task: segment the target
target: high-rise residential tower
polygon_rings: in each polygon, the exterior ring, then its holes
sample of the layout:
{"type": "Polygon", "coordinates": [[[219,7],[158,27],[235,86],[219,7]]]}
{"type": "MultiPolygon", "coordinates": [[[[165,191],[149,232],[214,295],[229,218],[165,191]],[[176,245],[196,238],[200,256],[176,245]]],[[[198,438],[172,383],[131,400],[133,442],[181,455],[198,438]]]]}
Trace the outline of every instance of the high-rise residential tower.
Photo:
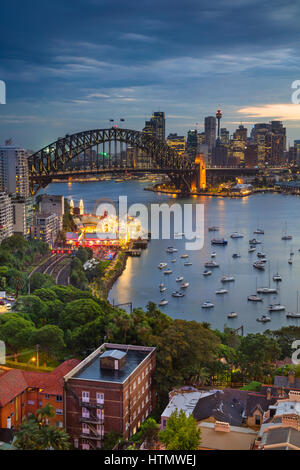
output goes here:
{"type": "Polygon", "coordinates": [[[205,117],[205,129],[206,139],[206,143],[208,146],[209,151],[210,151],[215,147],[216,139],[216,117],[212,116],[207,116],[209,117],[205,117]]]}

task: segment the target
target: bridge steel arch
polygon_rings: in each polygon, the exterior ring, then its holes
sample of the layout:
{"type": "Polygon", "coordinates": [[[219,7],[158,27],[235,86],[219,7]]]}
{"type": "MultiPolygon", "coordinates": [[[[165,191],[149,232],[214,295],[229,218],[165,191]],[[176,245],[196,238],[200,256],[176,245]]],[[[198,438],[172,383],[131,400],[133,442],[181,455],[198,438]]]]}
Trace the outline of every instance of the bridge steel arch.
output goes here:
{"type": "MultiPolygon", "coordinates": [[[[106,143],[117,142],[124,143],[132,147],[139,149],[146,154],[149,159],[150,169],[144,169],[148,172],[154,171],[168,174],[168,175],[177,188],[185,192],[190,192],[193,183],[195,172],[195,165],[184,157],[179,155],[174,149],[170,148],[167,144],[140,131],[120,128],[110,128],[106,129],[98,129],[85,131],[66,136],[54,142],[31,155],[28,159],[31,191],[34,195],[40,188],[45,187],[59,174],[70,174],[70,163],[81,154],[94,147],[106,143]]],[[[122,159],[110,158],[108,164],[104,164],[104,157],[97,162],[103,167],[103,171],[128,169],[128,171],[134,171],[134,166],[130,166],[124,165],[122,159]]]]}

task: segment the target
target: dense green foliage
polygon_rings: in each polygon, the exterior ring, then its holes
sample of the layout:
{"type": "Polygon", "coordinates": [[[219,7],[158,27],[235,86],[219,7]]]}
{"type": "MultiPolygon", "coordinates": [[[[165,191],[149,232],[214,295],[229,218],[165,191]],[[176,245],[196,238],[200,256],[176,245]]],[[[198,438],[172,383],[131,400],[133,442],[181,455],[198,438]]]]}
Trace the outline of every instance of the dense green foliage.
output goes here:
{"type": "Polygon", "coordinates": [[[183,410],[177,411],[179,410],[175,410],[168,419],[167,424],[165,429],[159,433],[159,439],[165,446],[167,450],[183,450],[181,451],[197,450],[201,442],[201,430],[197,428],[197,423],[193,416],[191,415],[187,417],[187,416],[183,410]]]}
{"type": "Polygon", "coordinates": [[[46,405],[43,409],[38,410],[36,415],[30,415],[22,424],[16,434],[16,440],[14,444],[18,449],[25,450],[68,450],[70,446],[69,438],[67,434],[63,429],[55,428],[47,423],[49,418],[54,416],[53,407],[50,405],[46,405]]]}

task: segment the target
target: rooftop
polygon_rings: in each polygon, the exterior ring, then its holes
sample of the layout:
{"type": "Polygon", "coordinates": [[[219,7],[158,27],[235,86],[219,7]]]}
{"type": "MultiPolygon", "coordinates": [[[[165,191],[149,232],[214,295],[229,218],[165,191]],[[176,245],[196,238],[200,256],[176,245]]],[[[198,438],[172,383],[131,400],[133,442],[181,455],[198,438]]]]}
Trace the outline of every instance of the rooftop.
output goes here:
{"type": "Polygon", "coordinates": [[[122,345],[105,343],[101,346],[83,361],[69,373],[65,377],[66,381],[72,378],[84,380],[100,381],[105,382],[124,383],[127,379],[134,371],[156,348],[149,347],[126,345],[122,345]],[[126,353],[126,361],[123,368],[120,370],[113,370],[100,368],[100,359],[105,353],[105,357],[114,357],[117,359],[121,359],[126,353]]]}
{"type": "Polygon", "coordinates": [[[215,393],[215,391],[204,392],[198,391],[185,391],[179,392],[174,394],[162,414],[163,417],[169,417],[176,409],[179,411],[183,410],[187,416],[192,414],[200,398],[206,397],[210,395],[215,393]]]}

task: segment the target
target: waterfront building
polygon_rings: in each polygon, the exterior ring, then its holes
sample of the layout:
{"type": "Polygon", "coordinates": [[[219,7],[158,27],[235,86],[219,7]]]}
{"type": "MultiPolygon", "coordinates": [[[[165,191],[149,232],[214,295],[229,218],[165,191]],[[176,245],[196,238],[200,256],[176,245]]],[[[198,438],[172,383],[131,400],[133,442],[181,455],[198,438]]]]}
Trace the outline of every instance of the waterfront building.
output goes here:
{"type": "Polygon", "coordinates": [[[206,143],[210,152],[212,151],[213,147],[215,147],[216,139],[216,117],[212,116],[207,116],[209,117],[205,117],[205,127],[206,143]]]}
{"type": "Polygon", "coordinates": [[[11,141],[7,141],[5,146],[0,147],[0,191],[5,191],[10,194],[14,194],[21,197],[29,197],[29,181],[28,162],[27,160],[28,156],[26,151],[22,148],[12,145],[11,141]]]}
{"type": "Polygon", "coordinates": [[[174,134],[169,134],[167,138],[167,144],[173,149],[180,155],[182,156],[185,154],[186,150],[186,140],[185,136],[178,136],[177,133],[172,133],[174,134]]]}
{"type": "Polygon", "coordinates": [[[13,210],[12,203],[11,199],[8,194],[4,192],[0,192],[0,243],[5,239],[13,235],[13,210]]]}
{"type": "Polygon", "coordinates": [[[124,439],[129,439],[147,418],[155,405],[155,396],[153,388],[152,377],[155,370],[156,360],[155,348],[150,347],[114,344],[105,343],[96,350],[73,369],[64,378],[65,427],[75,448],[87,450],[101,448],[104,435],[112,431],[122,434],[124,439]]]}
{"type": "Polygon", "coordinates": [[[53,213],[62,218],[64,214],[64,196],[60,195],[50,195],[44,194],[40,196],[39,197],[39,212],[42,213],[51,214],[53,213]]]}
{"type": "Polygon", "coordinates": [[[26,371],[19,369],[14,369],[0,368],[0,428],[16,429],[22,422],[25,418],[31,414],[35,414],[37,410],[49,404],[53,406],[54,410],[54,416],[49,418],[49,424],[59,428],[63,427],[64,410],[63,393],[63,377],[80,362],[76,359],[71,359],[64,362],[51,372],[26,371]]]}
{"type": "Polygon", "coordinates": [[[62,229],[62,221],[61,217],[60,217],[55,214],[50,214],[36,213],[34,217],[34,223],[32,229],[32,238],[41,240],[47,243],[51,246],[53,246],[59,233],[62,229]]]}
{"type": "Polygon", "coordinates": [[[26,238],[29,238],[31,234],[31,229],[33,222],[33,206],[34,202],[33,197],[29,196],[29,197],[12,196],[13,220],[13,230],[14,234],[18,234],[22,235],[26,238]]]}

